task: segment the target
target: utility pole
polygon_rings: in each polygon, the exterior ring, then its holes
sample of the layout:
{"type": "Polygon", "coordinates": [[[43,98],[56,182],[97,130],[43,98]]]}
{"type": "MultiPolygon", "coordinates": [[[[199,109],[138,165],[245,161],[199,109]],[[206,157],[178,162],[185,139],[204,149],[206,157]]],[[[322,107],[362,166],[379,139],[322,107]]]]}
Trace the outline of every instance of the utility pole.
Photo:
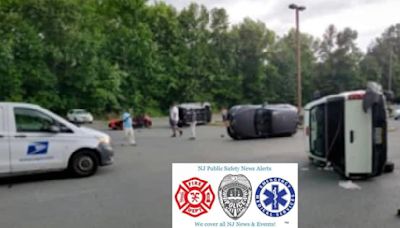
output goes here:
{"type": "Polygon", "coordinates": [[[301,52],[300,43],[299,24],[299,11],[303,11],[307,8],[304,6],[299,6],[295,4],[290,4],[288,9],[292,9],[295,10],[296,24],[296,51],[297,71],[297,100],[298,112],[301,113],[302,107],[302,88],[301,69],[301,52]]]}
{"type": "Polygon", "coordinates": [[[393,49],[390,49],[389,64],[389,68],[388,83],[388,90],[391,91],[392,91],[392,63],[393,53],[393,49]]]}

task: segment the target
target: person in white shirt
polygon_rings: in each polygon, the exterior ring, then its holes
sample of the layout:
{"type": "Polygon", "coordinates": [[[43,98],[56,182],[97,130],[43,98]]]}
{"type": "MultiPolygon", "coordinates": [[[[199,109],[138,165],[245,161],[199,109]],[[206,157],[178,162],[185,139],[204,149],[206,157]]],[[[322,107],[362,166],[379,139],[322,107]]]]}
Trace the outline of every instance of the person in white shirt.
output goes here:
{"type": "Polygon", "coordinates": [[[183,130],[178,127],[179,117],[179,110],[175,102],[174,102],[170,109],[170,111],[169,120],[172,132],[172,136],[170,137],[176,137],[176,131],[179,131],[180,136],[183,134],[183,130]]]}
{"type": "Polygon", "coordinates": [[[193,140],[196,139],[196,130],[197,118],[195,109],[191,109],[192,118],[191,119],[190,125],[192,136],[189,138],[193,140]]]}
{"type": "Polygon", "coordinates": [[[126,112],[126,111],[123,113],[122,118],[123,129],[125,133],[125,135],[129,142],[129,144],[134,146],[136,145],[134,129],[133,128],[132,122],[132,118],[130,113],[132,113],[132,110],[129,111],[131,112],[126,112]]]}
{"type": "MultiPolygon", "coordinates": [[[[226,128],[230,127],[229,126],[228,115],[228,111],[224,106],[221,110],[222,121],[224,126],[224,131],[226,131],[226,128]]],[[[222,139],[223,137],[224,139],[225,134],[223,133],[220,135],[222,139]]]]}

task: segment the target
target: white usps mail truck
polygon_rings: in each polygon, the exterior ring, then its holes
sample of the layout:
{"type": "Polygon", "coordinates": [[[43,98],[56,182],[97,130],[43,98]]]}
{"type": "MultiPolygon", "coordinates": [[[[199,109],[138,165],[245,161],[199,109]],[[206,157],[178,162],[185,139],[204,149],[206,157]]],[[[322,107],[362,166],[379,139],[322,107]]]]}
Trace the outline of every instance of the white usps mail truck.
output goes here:
{"type": "Polygon", "coordinates": [[[103,166],[113,164],[113,150],[110,144],[110,137],[102,132],[87,128],[77,126],[67,121],[61,117],[37,105],[21,103],[0,102],[0,176],[18,175],[26,173],[31,173],[62,170],[67,169],[77,176],[89,176],[93,174],[97,171],[98,166],[103,166]]]}
{"type": "Polygon", "coordinates": [[[304,117],[307,151],[310,159],[321,164],[325,164],[330,163],[334,169],[347,178],[351,179],[356,178],[366,178],[379,175],[383,172],[387,158],[387,122],[386,103],[385,98],[378,85],[372,85],[367,90],[353,91],[327,96],[314,101],[306,105],[304,109],[305,113],[304,117]]]}

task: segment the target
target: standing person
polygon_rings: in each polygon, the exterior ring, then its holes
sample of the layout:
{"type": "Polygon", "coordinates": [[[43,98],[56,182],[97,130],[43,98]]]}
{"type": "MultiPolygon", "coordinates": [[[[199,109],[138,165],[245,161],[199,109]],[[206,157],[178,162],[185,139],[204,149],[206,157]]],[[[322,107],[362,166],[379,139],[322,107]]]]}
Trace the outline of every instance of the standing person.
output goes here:
{"type": "Polygon", "coordinates": [[[197,116],[196,111],[193,109],[191,109],[191,115],[192,113],[190,125],[192,135],[189,139],[195,140],[196,138],[196,132],[197,116]]]}
{"type": "Polygon", "coordinates": [[[136,144],[134,130],[132,124],[132,118],[130,113],[126,111],[125,111],[122,116],[123,127],[125,135],[130,145],[135,146],[136,144]]]}
{"type": "Polygon", "coordinates": [[[170,109],[170,111],[169,120],[172,132],[171,138],[172,137],[176,137],[176,131],[179,131],[180,137],[183,133],[183,130],[178,127],[179,117],[179,110],[177,106],[176,102],[174,102],[170,109]]]}
{"type": "MultiPolygon", "coordinates": [[[[223,123],[224,124],[224,128],[227,128],[229,126],[228,115],[228,111],[224,106],[221,110],[221,114],[223,123]]],[[[221,139],[222,138],[225,136],[223,132],[221,135],[221,139]]]]}

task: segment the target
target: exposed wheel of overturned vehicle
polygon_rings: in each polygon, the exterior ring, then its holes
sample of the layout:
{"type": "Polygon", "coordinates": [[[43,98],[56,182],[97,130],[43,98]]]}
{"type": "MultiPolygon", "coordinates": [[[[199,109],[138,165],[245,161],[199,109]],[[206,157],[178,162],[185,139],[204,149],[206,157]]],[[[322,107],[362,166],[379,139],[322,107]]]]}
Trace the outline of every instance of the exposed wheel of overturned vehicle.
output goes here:
{"type": "Polygon", "coordinates": [[[386,173],[390,173],[394,171],[394,164],[393,162],[389,162],[389,161],[384,165],[383,172],[386,173]]]}
{"type": "Polygon", "coordinates": [[[231,127],[227,127],[227,132],[230,137],[235,140],[237,140],[241,139],[232,129],[231,127]]]}
{"type": "Polygon", "coordinates": [[[311,164],[317,167],[321,167],[322,168],[327,166],[327,163],[323,161],[317,160],[312,157],[309,157],[309,160],[311,164]]]}
{"type": "Polygon", "coordinates": [[[74,176],[81,177],[85,177],[93,175],[97,171],[98,167],[98,160],[96,156],[92,151],[88,150],[83,150],[76,152],[71,158],[69,164],[69,170],[74,176]]]}

